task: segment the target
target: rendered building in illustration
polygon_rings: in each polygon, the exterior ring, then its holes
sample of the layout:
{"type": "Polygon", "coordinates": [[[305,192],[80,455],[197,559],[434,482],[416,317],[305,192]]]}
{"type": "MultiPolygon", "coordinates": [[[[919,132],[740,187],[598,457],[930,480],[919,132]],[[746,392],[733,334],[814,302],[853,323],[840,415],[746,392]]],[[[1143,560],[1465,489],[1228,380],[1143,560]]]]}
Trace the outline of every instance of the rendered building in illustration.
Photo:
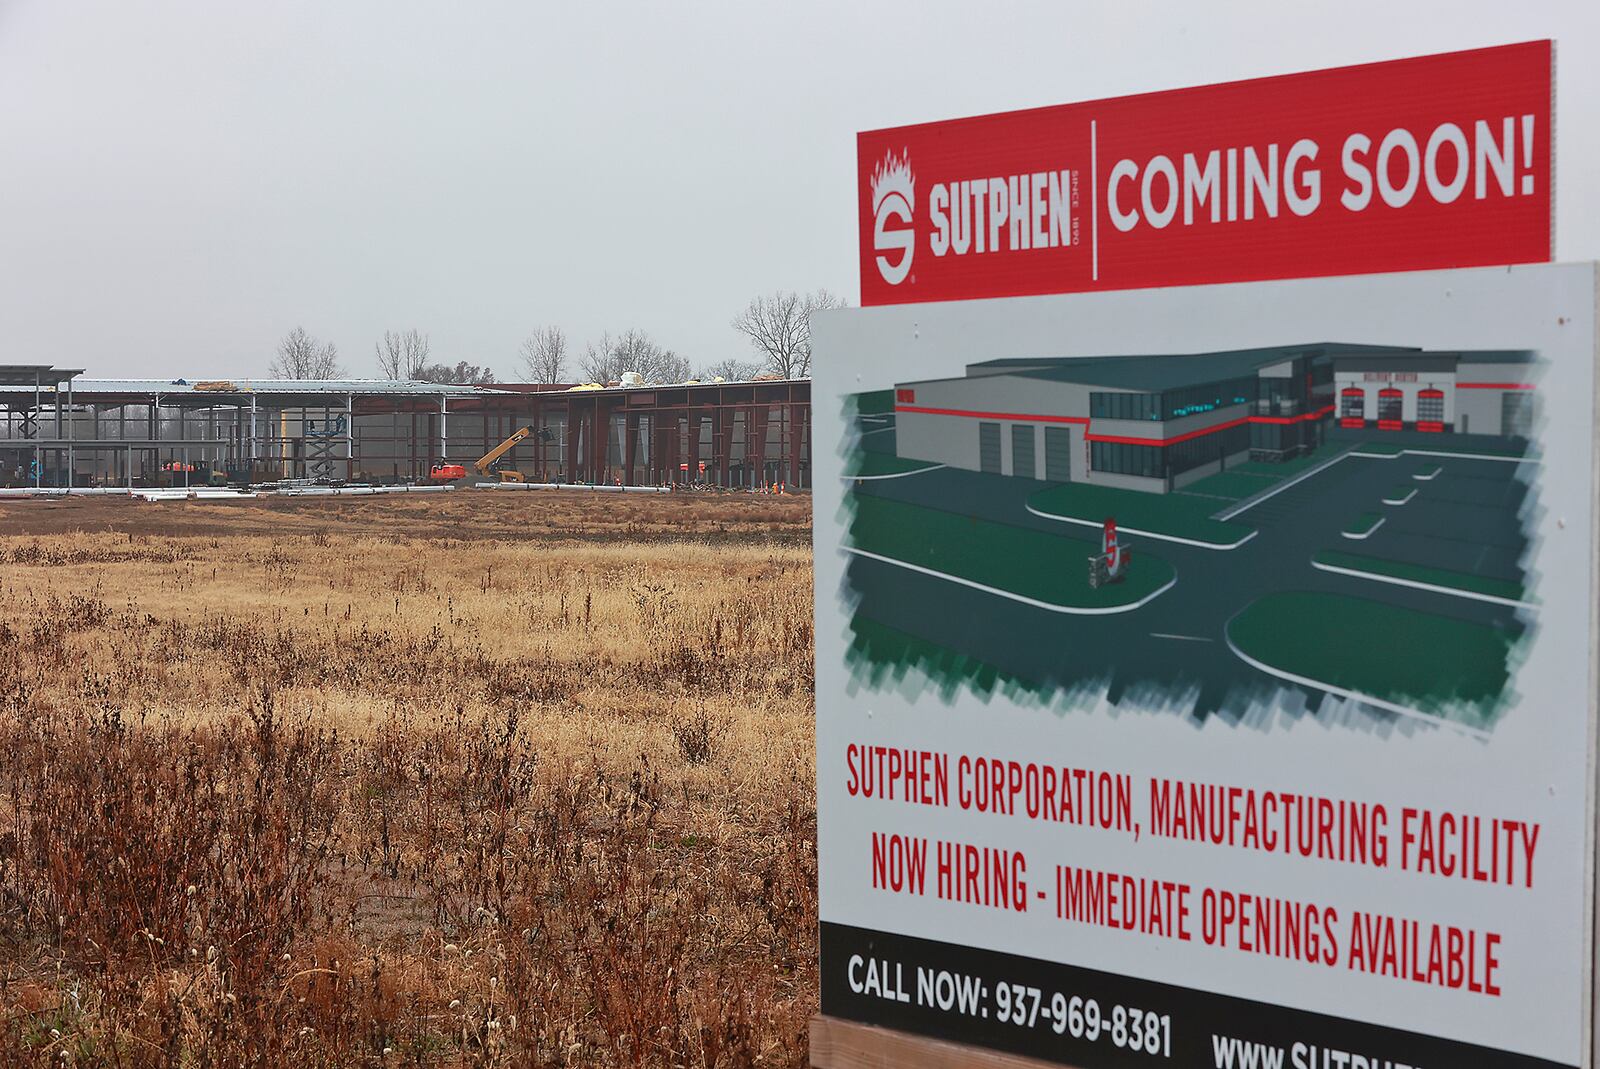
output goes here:
{"type": "Polygon", "coordinates": [[[969,365],[963,378],[898,383],[895,392],[897,454],[965,469],[1058,482],[1080,482],[1156,492],[1173,490],[1247,460],[1286,460],[1315,449],[1331,431],[1422,432],[1527,438],[1532,426],[1531,353],[1514,351],[1432,352],[1412,348],[1321,343],[1200,354],[990,360],[969,365]]]}

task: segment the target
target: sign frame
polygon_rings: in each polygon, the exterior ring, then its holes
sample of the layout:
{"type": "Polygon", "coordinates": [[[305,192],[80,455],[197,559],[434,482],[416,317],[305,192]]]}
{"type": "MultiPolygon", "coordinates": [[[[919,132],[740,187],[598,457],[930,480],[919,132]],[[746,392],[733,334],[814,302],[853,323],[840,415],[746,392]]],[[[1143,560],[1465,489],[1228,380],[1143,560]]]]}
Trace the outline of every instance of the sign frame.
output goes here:
{"type": "MultiPolygon", "coordinates": [[[[1594,338],[1596,276],[1593,264],[1356,276],[1109,294],[1020,298],[1016,300],[847,310],[818,316],[814,330],[819,378],[815,430],[820,439],[817,517],[836,514],[842,459],[827,447],[845,428],[841,415],[832,411],[840,392],[903,383],[906,361],[929,361],[918,377],[960,371],[947,354],[981,338],[988,358],[1035,352],[1045,326],[1056,323],[1058,352],[1077,355],[1107,351],[1108,327],[1095,328],[1082,343],[1074,335],[1085,320],[1127,322],[1123,352],[1155,352],[1153,338],[1189,337],[1192,349],[1281,340],[1281,327],[1271,324],[1241,325],[1239,311],[1257,305],[1356,307],[1380,293],[1396,297],[1356,322],[1369,332],[1388,331],[1384,339],[1435,348],[1461,344],[1466,332],[1440,334],[1430,325],[1466,315],[1487,345],[1502,344],[1516,332],[1485,317],[1486,301],[1511,278],[1526,288],[1533,278],[1565,278],[1560,316],[1541,317],[1530,343],[1544,350],[1565,331],[1588,332],[1587,348],[1560,350],[1569,362],[1576,352],[1588,365],[1583,414],[1591,426],[1581,456],[1587,468],[1582,516],[1590,537],[1584,555],[1590,616],[1593,610],[1596,573],[1593,535],[1596,525],[1593,365],[1600,357],[1594,338]],[[894,367],[887,380],[870,382],[858,371],[863,338],[894,367]],[[1219,305],[1214,321],[1204,322],[1200,312],[1210,301],[1219,305]],[[1573,289],[1571,272],[1583,274],[1584,283],[1573,289]]],[[[839,829],[839,809],[826,792],[839,786],[838,710],[853,706],[851,731],[867,738],[863,715],[880,723],[894,715],[877,702],[884,693],[862,685],[841,692],[836,644],[839,616],[829,601],[840,588],[837,534],[819,522],[816,535],[819,737],[819,839],[825,923],[830,922],[831,838],[839,829]]],[[[1585,737],[1582,857],[1574,870],[1582,872],[1585,974],[1581,986],[1583,1056],[1593,1061],[1594,843],[1597,817],[1594,790],[1595,689],[1592,672],[1595,648],[1592,625],[1576,638],[1592,667],[1584,694],[1585,737]]],[[[907,1049],[906,1064],[941,1064],[933,1059],[952,1057],[946,1041],[927,1041],[909,1033],[888,1038],[829,1022],[820,1025],[814,1065],[864,1065],[855,1045],[866,1041],[879,1058],[907,1049]]],[[[967,1064],[1027,1064],[974,1047],[967,1064]]],[[[997,708],[1001,721],[1041,713],[997,708]]],[[[1307,327],[1314,332],[1334,320],[1307,327]]],[[[848,819],[860,822],[859,807],[848,819]]],[[[1576,516],[1564,518],[1575,529],[1576,516]]]]}

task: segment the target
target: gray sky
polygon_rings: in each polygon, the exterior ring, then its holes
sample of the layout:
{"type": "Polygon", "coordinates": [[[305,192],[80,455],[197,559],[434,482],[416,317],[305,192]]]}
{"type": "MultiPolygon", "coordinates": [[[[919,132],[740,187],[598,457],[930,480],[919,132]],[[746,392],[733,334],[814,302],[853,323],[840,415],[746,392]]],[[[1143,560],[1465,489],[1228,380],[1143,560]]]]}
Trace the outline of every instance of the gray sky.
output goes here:
{"type": "Polygon", "coordinates": [[[262,375],[278,338],[296,324],[337,343],[350,374],[375,374],[372,345],[386,328],[428,331],[436,360],[468,359],[514,377],[518,342],[537,325],[560,324],[578,348],[602,331],[640,327],[700,365],[747,352],[728,321],[758,291],[828,287],[856,302],[853,133],[862,129],[1531,39],[1557,39],[1557,257],[1567,260],[1600,257],[1600,3],[1478,3],[970,3],[417,4],[380,0],[258,3],[0,0],[0,361],[86,366],[92,376],[262,375]]]}

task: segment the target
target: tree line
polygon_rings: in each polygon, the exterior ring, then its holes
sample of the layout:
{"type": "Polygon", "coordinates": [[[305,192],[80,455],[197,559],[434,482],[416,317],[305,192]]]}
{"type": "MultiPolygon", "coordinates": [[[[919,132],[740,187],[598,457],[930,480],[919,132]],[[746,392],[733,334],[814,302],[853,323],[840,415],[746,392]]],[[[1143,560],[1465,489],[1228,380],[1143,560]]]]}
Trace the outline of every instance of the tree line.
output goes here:
{"type": "MultiPolygon", "coordinates": [[[[748,354],[698,366],[638,329],[604,333],[576,353],[562,327],[551,325],[536,329],[520,344],[516,358],[523,381],[551,385],[568,381],[575,370],[580,381],[606,383],[619,381],[625,372],[637,372],[647,383],[667,383],[698,379],[748,380],[764,374],[782,379],[809,377],[811,366],[810,319],[812,312],[846,306],[843,300],[823,288],[810,293],[779,291],[753,298],[730,322],[748,346],[748,354]]],[[[387,332],[374,346],[375,365],[382,378],[447,384],[490,385],[497,381],[494,370],[462,360],[453,364],[432,362],[429,335],[414,328],[387,332]]],[[[348,374],[334,343],[321,341],[298,326],[285,335],[268,367],[271,376],[284,379],[335,379],[348,374]]]]}

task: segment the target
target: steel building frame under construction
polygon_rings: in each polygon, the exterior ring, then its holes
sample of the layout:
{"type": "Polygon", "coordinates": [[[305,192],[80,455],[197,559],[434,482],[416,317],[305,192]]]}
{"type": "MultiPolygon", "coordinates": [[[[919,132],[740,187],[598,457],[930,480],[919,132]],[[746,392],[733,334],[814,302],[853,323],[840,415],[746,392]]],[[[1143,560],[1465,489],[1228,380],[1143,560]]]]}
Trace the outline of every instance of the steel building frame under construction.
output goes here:
{"type": "Polygon", "coordinates": [[[532,480],[630,485],[693,483],[729,487],[808,486],[810,481],[809,381],[791,380],[601,388],[510,384],[484,387],[381,380],[100,380],[45,365],[0,366],[0,485],[59,488],[184,485],[195,472],[241,484],[303,479],[331,482],[392,483],[424,479],[435,460],[470,464],[523,425],[534,431],[499,462],[532,480]]]}

